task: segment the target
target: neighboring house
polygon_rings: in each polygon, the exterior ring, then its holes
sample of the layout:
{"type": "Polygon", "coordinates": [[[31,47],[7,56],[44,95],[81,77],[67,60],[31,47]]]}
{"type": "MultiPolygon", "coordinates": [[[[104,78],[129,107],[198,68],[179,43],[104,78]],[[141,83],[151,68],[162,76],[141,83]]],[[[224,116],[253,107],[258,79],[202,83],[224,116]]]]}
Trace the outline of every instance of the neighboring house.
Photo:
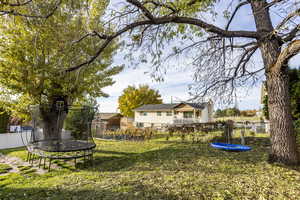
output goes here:
{"type": "Polygon", "coordinates": [[[135,116],[134,120],[135,126],[140,127],[161,127],[167,124],[180,124],[201,123],[212,122],[213,105],[212,101],[204,103],[186,103],[186,102],[174,104],[150,104],[144,105],[135,109],[135,116]]]}
{"type": "Polygon", "coordinates": [[[122,117],[121,120],[120,125],[120,129],[124,130],[126,129],[133,128],[134,126],[134,118],[128,117],[122,117]]]}
{"type": "Polygon", "coordinates": [[[121,119],[123,116],[119,113],[98,113],[100,114],[96,115],[94,120],[93,121],[93,127],[98,126],[105,126],[105,130],[115,130],[120,129],[120,123],[121,119]]]}

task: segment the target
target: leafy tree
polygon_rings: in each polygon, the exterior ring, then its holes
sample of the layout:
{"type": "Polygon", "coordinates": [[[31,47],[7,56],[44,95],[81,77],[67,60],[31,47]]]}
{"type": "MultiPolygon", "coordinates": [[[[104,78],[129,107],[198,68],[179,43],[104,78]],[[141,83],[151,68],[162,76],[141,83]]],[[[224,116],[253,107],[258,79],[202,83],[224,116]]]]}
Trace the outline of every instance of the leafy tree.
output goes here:
{"type": "Polygon", "coordinates": [[[215,111],[215,116],[216,118],[221,117],[225,117],[226,116],[226,112],[225,114],[224,110],[218,109],[215,111]]]}
{"type": "Polygon", "coordinates": [[[299,119],[300,119],[300,68],[296,69],[290,69],[289,72],[289,81],[290,79],[289,88],[291,101],[292,115],[294,120],[299,119]]]}
{"type": "MultiPolygon", "coordinates": [[[[46,0],[48,1],[40,0],[0,0],[0,16],[5,15],[19,16],[21,17],[32,18],[47,19],[55,13],[55,12],[59,7],[64,5],[62,1],[63,0],[46,0]],[[34,6],[35,10],[27,9],[34,6]]],[[[70,0],[69,3],[72,3],[72,0],[70,0]]]]}
{"type": "MultiPolygon", "coordinates": [[[[300,52],[299,28],[298,24],[292,21],[299,18],[299,10],[294,6],[292,1],[273,0],[275,1],[259,0],[231,1],[230,6],[223,6],[225,15],[229,22],[223,27],[213,24],[217,12],[215,7],[220,8],[218,3],[226,1],[202,1],[198,0],[170,1],[156,1],[126,0],[127,4],[120,10],[115,11],[119,17],[113,16],[111,22],[124,18],[124,24],[116,31],[103,41],[102,50],[111,41],[126,32],[131,30],[132,42],[132,49],[141,61],[147,60],[151,53],[155,71],[164,72],[162,62],[168,58],[183,54],[194,59],[195,69],[195,83],[192,87],[196,96],[200,97],[207,94],[219,97],[225,94],[230,95],[237,87],[255,83],[260,75],[265,72],[267,80],[269,98],[270,123],[271,141],[272,146],[269,156],[269,161],[294,165],[300,163],[300,156],[298,152],[291,112],[288,88],[287,64],[291,58],[300,52]],[[240,8],[249,6],[257,29],[251,30],[234,30],[230,26],[240,8]],[[277,20],[270,15],[272,8],[281,13],[283,20],[277,20]],[[261,67],[254,64],[256,52],[260,53],[263,63],[261,67]],[[163,48],[167,46],[173,48],[174,53],[166,57],[162,56],[164,52],[170,52],[163,48]],[[173,38],[181,38],[183,47],[178,47],[178,43],[170,45],[173,38]],[[136,53],[138,48],[147,50],[143,55],[136,53]],[[202,18],[204,11],[205,14],[212,13],[212,18],[202,18]],[[131,23],[127,23],[130,18],[131,23]]],[[[75,65],[74,70],[81,67],[75,65]]]]}
{"type": "Polygon", "coordinates": [[[268,95],[265,95],[263,98],[263,114],[266,119],[269,120],[269,116],[268,101],[268,95]]]}
{"type": "MultiPolygon", "coordinates": [[[[300,162],[300,157],[298,153],[290,106],[290,102],[288,90],[287,65],[291,58],[300,52],[299,25],[293,22],[300,17],[298,7],[293,5],[295,1],[271,0],[273,1],[260,0],[230,1],[230,6],[219,6],[218,4],[226,1],[206,0],[175,0],[171,1],[163,0],[146,1],[142,0],[124,0],[124,7],[116,7],[111,14],[111,19],[107,19],[107,26],[110,27],[118,23],[117,30],[110,33],[103,31],[98,32],[94,36],[100,35],[103,40],[101,44],[97,47],[98,51],[90,58],[80,64],[75,64],[66,71],[77,70],[94,61],[100,56],[112,41],[128,31],[133,41],[132,48],[134,53],[144,62],[152,54],[152,62],[158,72],[164,72],[161,61],[168,60],[161,55],[168,50],[162,51],[165,45],[173,48],[175,56],[185,53],[193,57],[195,66],[195,83],[193,87],[196,97],[209,94],[218,97],[225,94],[231,94],[237,87],[257,81],[257,75],[266,72],[269,98],[270,123],[271,141],[272,146],[269,160],[290,164],[296,164],[300,162]],[[239,10],[246,5],[250,5],[251,13],[255,22],[256,30],[233,30],[230,26],[239,10]],[[224,14],[229,22],[223,27],[213,24],[218,11],[214,8],[224,8],[224,14]],[[252,64],[256,51],[260,53],[263,63],[261,68],[252,64]],[[186,46],[181,48],[170,45],[173,38],[181,38],[186,46]],[[281,22],[270,14],[272,9],[276,9],[282,17],[281,22]],[[140,47],[147,50],[142,56],[136,50],[140,47]],[[213,16],[208,18],[202,16],[209,13],[213,16]]],[[[82,38],[87,38],[85,33],[82,38]]]]}
{"type": "Polygon", "coordinates": [[[238,116],[242,113],[241,112],[239,109],[235,108],[226,108],[228,109],[220,110],[222,109],[217,109],[215,113],[215,117],[227,117],[238,116]]]}
{"type": "Polygon", "coordinates": [[[91,128],[91,124],[88,124],[88,122],[91,122],[94,117],[96,110],[97,103],[94,99],[90,98],[90,99],[85,98],[79,102],[76,102],[73,109],[69,111],[69,112],[65,120],[64,126],[65,130],[67,130],[71,131],[72,136],[76,139],[88,139],[83,137],[88,136],[87,131],[91,131],[89,129],[91,128]]]}
{"type": "Polygon", "coordinates": [[[244,111],[240,111],[240,115],[246,117],[254,117],[256,115],[257,111],[255,110],[242,110],[244,111]]]}
{"type": "Polygon", "coordinates": [[[128,117],[133,117],[135,112],[132,110],[143,105],[148,104],[161,104],[162,102],[161,96],[157,90],[155,90],[151,89],[148,85],[141,85],[137,88],[134,86],[130,86],[123,90],[123,91],[122,95],[118,98],[119,107],[121,114],[128,117]]]}
{"type": "Polygon", "coordinates": [[[226,110],[226,115],[229,116],[239,116],[240,115],[240,111],[236,108],[230,108],[226,110]]]}
{"type": "Polygon", "coordinates": [[[10,116],[8,112],[7,112],[2,108],[0,108],[0,133],[5,133],[7,132],[7,128],[9,123],[9,120],[10,116]]]}
{"type": "MultiPolygon", "coordinates": [[[[93,63],[77,71],[69,72],[65,70],[76,63],[80,63],[96,53],[96,46],[100,41],[100,37],[88,38],[78,41],[78,34],[88,33],[92,30],[103,30],[102,22],[98,20],[103,15],[107,5],[102,2],[94,1],[75,1],[71,4],[64,0],[51,17],[46,20],[38,18],[24,18],[19,16],[0,18],[0,29],[1,33],[0,42],[0,87],[6,90],[6,95],[10,96],[9,100],[15,99],[18,105],[7,104],[13,111],[25,109],[30,104],[47,104],[51,107],[55,106],[56,101],[62,101],[69,105],[76,101],[88,96],[94,97],[107,96],[102,90],[102,88],[113,84],[111,76],[120,72],[122,67],[111,67],[113,51],[119,46],[115,42],[110,44],[101,57],[96,59],[93,63]]],[[[58,113],[50,109],[41,112],[48,130],[53,130],[58,113]]],[[[36,7],[26,7],[27,12],[37,12],[36,7]]],[[[2,97],[1,101],[6,101],[2,97]]]]}

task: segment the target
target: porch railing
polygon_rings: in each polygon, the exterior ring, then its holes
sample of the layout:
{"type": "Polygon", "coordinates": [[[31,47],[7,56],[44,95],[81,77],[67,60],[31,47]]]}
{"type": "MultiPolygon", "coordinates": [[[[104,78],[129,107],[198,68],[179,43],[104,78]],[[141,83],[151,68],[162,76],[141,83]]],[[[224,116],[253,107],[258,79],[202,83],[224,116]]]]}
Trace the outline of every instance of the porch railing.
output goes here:
{"type": "Polygon", "coordinates": [[[197,123],[201,123],[201,120],[199,119],[191,118],[189,119],[175,119],[173,120],[173,124],[188,124],[197,123]]]}

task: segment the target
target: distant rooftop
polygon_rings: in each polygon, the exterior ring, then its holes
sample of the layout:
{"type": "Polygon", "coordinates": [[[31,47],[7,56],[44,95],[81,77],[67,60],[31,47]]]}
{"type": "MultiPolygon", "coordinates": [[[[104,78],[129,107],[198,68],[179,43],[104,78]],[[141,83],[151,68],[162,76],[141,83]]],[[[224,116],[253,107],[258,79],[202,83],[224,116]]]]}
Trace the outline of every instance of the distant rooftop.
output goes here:
{"type": "Polygon", "coordinates": [[[122,115],[119,113],[100,113],[97,115],[101,117],[99,118],[103,120],[109,119],[113,117],[121,115],[120,116],[122,115]]]}
{"type": "Polygon", "coordinates": [[[158,110],[170,110],[177,106],[179,104],[148,104],[144,105],[133,110],[138,111],[143,111],[158,110]]]}
{"type": "Polygon", "coordinates": [[[181,102],[183,103],[169,104],[147,104],[142,106],[135,109],[133,110],[136,111],[160,111],[171,110],[176,107],[182,104],[185,104],[190,106],[196,109],[204,109],[207,103],[191,103],[181,102]]]}

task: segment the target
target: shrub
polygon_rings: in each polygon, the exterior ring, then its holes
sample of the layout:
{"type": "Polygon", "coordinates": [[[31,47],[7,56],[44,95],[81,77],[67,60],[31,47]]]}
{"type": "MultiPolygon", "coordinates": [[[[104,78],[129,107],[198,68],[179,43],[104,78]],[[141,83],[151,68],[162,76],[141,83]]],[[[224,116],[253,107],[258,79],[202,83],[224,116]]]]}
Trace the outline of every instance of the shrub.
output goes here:
{"type": "Polygon", "coordinates": [[[2,109],[0,107],[0,133],[6,133],[7,131],[7,127],[9,123],[9,119],[10,117],[8,113],[2,109]]]}

